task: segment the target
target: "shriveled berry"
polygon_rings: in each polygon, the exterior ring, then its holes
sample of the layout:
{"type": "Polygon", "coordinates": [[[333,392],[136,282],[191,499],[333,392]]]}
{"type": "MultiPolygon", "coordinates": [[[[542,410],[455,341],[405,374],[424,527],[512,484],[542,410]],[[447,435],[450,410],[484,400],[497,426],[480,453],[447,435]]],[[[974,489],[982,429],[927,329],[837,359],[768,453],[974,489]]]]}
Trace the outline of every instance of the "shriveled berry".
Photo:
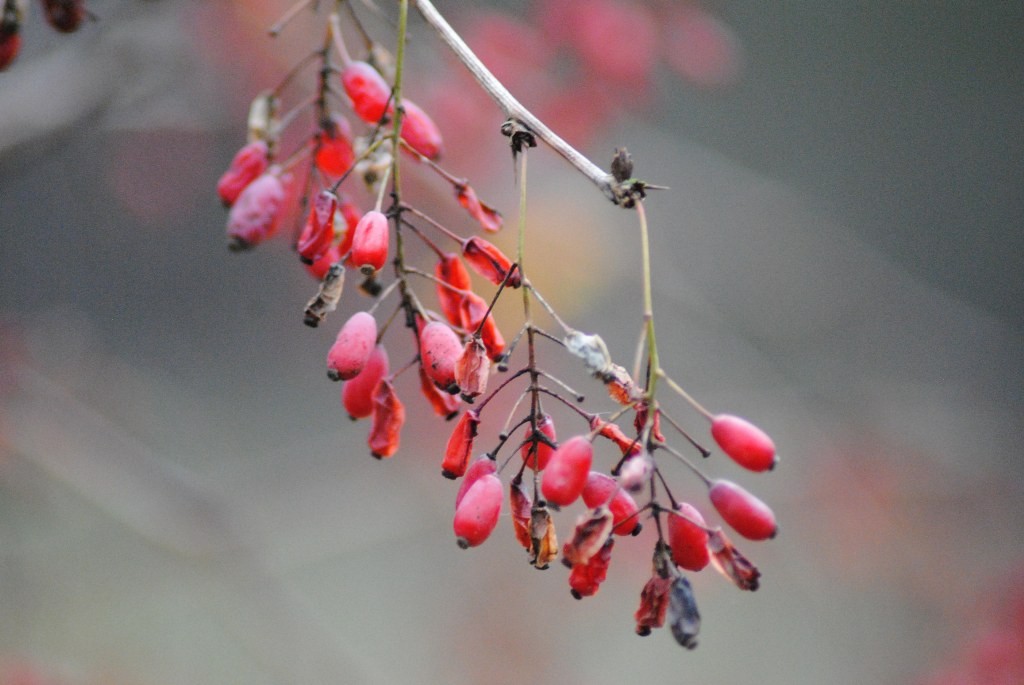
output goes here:
{"type": "Polygon", "coordinates": [[[510,485],[510,509],[516,540],[528,551],[532,552],[534,548],[532,530],[532,501],[525,489],[521,479],[514,479],[510,485]]]}
{"type": "Polygon", "coordinates": [[[455,479],[464,475],[468,466],[480,419],[477,413],[473,411],[467,411],[460,418],[455,426],[447,444],[444,458],[442,462],[442,475],[447,478],[455,479]]]}
{"type": "Polygon", "coordinates": [[[668,518],[668,541],[674,562],[683,568],[692,571],[699,571],[706,567],[710,560],[710,552],[708,546],[708,534],[705,529],[706,523],[698,510],[688,503],[682,501],[677,508],[680,515],[669,513],[668,518]]]}
{"type": "Polygon", "coordinates": [[[327,375],[332,380],[350,380],[359,375],[365,367],[376,344],[377,330],[375,318],[367,312],[361,311],[352,315],[342,327],[327,355],[327,375]]]}
{"type": "Polygon", "coordinates": [[[433,121],[419,106],[408,100],[403,100],[402,105],[404,112],[401,124],[400,136],[411,148],[428,159],[436,160],[441,156],[443,145],[442,137],[439,129],[433,121]]]}
{"type": "Polygon", "coordinates": [[[450,394],[438,388],[426,373],[422,365],[418,367],[421,391],[437,415],[449,420],[457,416],[462,403],[457,395],[450,394]]]}
{"type": "Polygon", "coordinates": [[[458,386],[455,376],[455,366],[462,353],[462,344],[458,336],[446,323],[434,321],[427,324],[420,333],[419,340],[420,352],[423,365],[425,371],[438,387],[452,393],[458,392],[458,386]]]}
{"type": "Polygon", "coordinates": [[[492,313],[488,312],[489,306],[487,302],[475,293],[470,291],[465,294],[460,304],[460,319],[463,328],[471,332],[480,331],[480,336],[490,358],[497,361],[504,351],[505,341],[498,328],[492,313]]]}
{"type": "Polygon", "coordinates": [[[697,638],[700,627],[700,616],[692,588],[688,580],[680,575],[674,579],[669,595],[669,605],[667,618],[672,633],[678,644],[688,649],[694,649],[697,645],[697,638]]]}
{"type": "Polygon", "coordinates": [[[617,424],[604,421],[595,415],[590,421],[591,430],[598,429],[598,434],[614,442],[619,448],[624,456],[634,456],[641,451],[639,439],[629,437],[617,424]]]}
{"type": "Polygon", "coordinates": [[[456,196],[459,203],[481,226],[485,230],[492,233],[500,230],[503,224],[502,216],[498,211],[479,200],[473,188],[467,184],[458,184],[456,188],[456,196]]]}
{"type": "Polygon", "coordinates": [[[342,85],[352,104],[353,111],[364,121],[371,124],[376,124],[390,110],[389,101],[391,94],[391,88],[380,73],[368,63],[360,61],[352,61],[342,69],[341,76],[342,85]]]}
{"type": "Polygon", "coordinates": [[[464,549],[477,546],[484,542],[497,525],[503,497],[503,488],[500,480],[496,475],[488,474],[480,477],[467,491],[457,506],[453,522],[453,528],[459,547],[464,549]]]}
{"type": "Polygon", "coordinates": [[[435,275],[440,282],[436,286],[438,298],[441,310],[447,320],[453,325],[462,325],[460,309],[464,294],[456,291],[467,291],[471,289],[471,282],[470,275],[460,257],[453,253],[446,253],[435,266],[435,275]]]}
{"type": "Polygon", "coordinates": [[[352,244],[351,262],[366,276],[372,276],[383,267],[387,260],[389,249],[389,230],[387,217],[381,211],[371,210],[360,219],[354,230],[352,244]]]}
{"type": "Polygon", "coordinates": [[[230,248],[234,250],[248,249],[270,237],[276,232],[285,198],[285,189],[282,180],[272,168],[248,184],[238,196],[228,215],[227,228],[230,248]]]}
{"type": "MultiPolygon", "coordinates": [[[[526,441],[521,448],[521,455],[526,465],[534,471],[542,471],[548,464],[555,448],[533,434],[532,429],[527,427],[526,441]]],[[[544,414],[537,421],[537,430],[553,444],[558,444],[554,424],[550,415],[544,414]]]]}
{"type": "Polygon", "coordinates": [[[614,533],[620,535],[629,535],[634,533],[640,526],[638,514],[639,508],[632,496],[619,486],[618,482],[610,476],[596,471],[591,471],[587,476],[584,488],[581,494],[585,505],[592,509],[603,505],[607,506],[613,517],[614,533]]]}
{"type": "Polygon", "coordinates": [[[751,540],[762,540],[772,538],[777,534],[777,524],[774,514],[766,504],[736,483],[722,479],[712,481],[709,491],[710,500],[723,519],[740,535],[751,540]]]}
{"type": "Polygon", "coordinates": [[[485,392],[490,368],[490,362],[488,358],[486,348],[478,338],[473,337],[468,340],[455,366],[455,379],[462,396],[467,402],[471,402],[477,397],[485,392]]]}
{"type": "Polygon", "coordinates": [[[217,192],[223,204],[228,207],[233,205],[244,188],[265,172],[269,164],[269,150],[266,142],[262,140],[257,140],[242,147],[232,160],[228,168],[217,182],[217,192]]]}
{"type": "Polygon", "coordinates": [[[337,197],[329,191],[324,190],[314,198],[310,212],[297,241],[296,248],[302,262],[306,264],[313,264],[327,252],[333,243],[334,235],[334,223],[337,206],[337,197]]]}
{"type": "Polygon", "coordinates": [[[476,272],[496,285],[501,285],[507,278],[509,287],[518,288],[521,284],[521,276],[518,269],[509,277],[512,264],[511,260],[493,244],[476,236],[467,239],[463,244],[463,256],[469,264],[476,272]]]}
{"type": "Polygon", "coordinates": [[[759,428],[742,418],[726,414],[721,414],[714,417],[711,424],[712,436],[721,449],[738,464],[750,470],[758,472],[771,470],[777,462],[774,444],[770,437],[759,428]]]}
{"type": "Polygon", "coordinates": [[[317,280],[323,280],[331,266],[340,261],[340,255],[337,246],[332,246],[318,259],[313,264],[305,265],[305,269],[311,276],[317,280]]]}
{"type": "Polygon", "coordinates": [[[576,436],[561,444],[553,453],[544,471],[541,490],[546,500],[551,504],[558,506],[567,506],[576,500],[582,493],[592,463],[593,449],[591,442],[584,436],[576,436]]]}
{"type": "Polygon", "coordinates": [[[372,423],[368,439],[368,443],[373,457],[380,459],[392,456],[396,453],[399,447],[401,429],[404,424],[406,414],[404,406],[398,397],[393,385],[388,379],[382,379],[377,385],[372,395],[372,423]]]}
{"type": "Polygon", "coordinates": [[[571,593],[577,600],[585,596],[592,596],[598,592],[601,583],[606,579],[612,551],[614,544],[614,538],[609,537],[602,548],[584,564],[573,565],[569,577],[571,593]]]}
{"type": "Polygon", "coordinates": [[[484,455],[471,462],[464,476],[456,495],[455,502],[455,508],[458,509],[462,499],[475,482],[486,475],[495,474],[497,470],[496,462],[488,456],[484,455]]]}
{"type": "Polygon", "coordinates": [[[373,410],[372,395],[377,385],[388,372],[388,357],[384,346],[379,344],[374,347],[361,372],[343,385],[341,396],[343,405],[352,420],[369,417],[373,410]]]}
{"type": "Polygon", "coordinates": [[[721,528],[716,528],[709,535],[708,546],[711,552],[713,566],[725,577],[733,582],[739,589],[749,591],[756,591],[759,586],[760,573],[756,566],[739,551],[730,541],[721,528]]]}

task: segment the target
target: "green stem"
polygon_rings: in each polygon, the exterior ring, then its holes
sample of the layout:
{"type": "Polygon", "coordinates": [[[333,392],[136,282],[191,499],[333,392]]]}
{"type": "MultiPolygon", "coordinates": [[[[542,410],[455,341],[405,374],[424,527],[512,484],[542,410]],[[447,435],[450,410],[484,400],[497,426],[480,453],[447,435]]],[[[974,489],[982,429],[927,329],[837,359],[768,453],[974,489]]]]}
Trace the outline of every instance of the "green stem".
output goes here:
{"type": "MultiPolygon", "coordinates": [[[[644,321],[646,333],[649,371],[646,387],[645,398],[649,403],[653,403],[655,399],[657,382],[660,370],[658,350],[656,342],[654,321],[649,236],[646,215],[642,201],[637,201],[635,206],[639,220],[641,237],[644,316],[644,321]]],[[[649,416],[653,417],[653,410],[649,416]]]]}

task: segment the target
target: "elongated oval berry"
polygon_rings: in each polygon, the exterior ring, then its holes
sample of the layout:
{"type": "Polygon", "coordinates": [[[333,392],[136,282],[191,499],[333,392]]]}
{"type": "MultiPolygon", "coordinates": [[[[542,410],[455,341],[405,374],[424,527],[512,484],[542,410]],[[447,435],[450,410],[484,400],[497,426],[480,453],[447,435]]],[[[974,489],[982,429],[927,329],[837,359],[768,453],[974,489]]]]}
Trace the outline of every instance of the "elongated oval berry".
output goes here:
{"type": "Polygon", "coordinates": [[[261,175],[246,186],[238,196],[229,213],[227,223],[229,246],[232,250],[241,250],[251,248],[273,235],[276,231],[286,194],[283,182],[274,171],[275,167],[261,175]]]}
{"type": "Polygon", "coordinates": [[[462,353],[462,345],[457,334],[446,323],[434,321],[427,324],[420,333],[419,340],[420,351],[423,367],[425,371],[438,387],[453,394],[459,391],[455,375],[456,364],[462,353]]]}
{"type": "Polygon", "coordinates": [[[495,474],[497,470],[496,461],[485,455],[479,457],[470,463],[468,468],[457,492],[455,500],[455,508],[457,511],[462,499],[475,482],[485,475],[495,474]]]}
{"type": "Polygon", "coordinates": [[[463,476],[467,469],[470,459],[479,421],[477,413],[473,411],[467,411],[461,416],[452,433],[447,444],[444,458],[442,464],[442,475],[447,478],[453,479],[463,476]]]}
{"type": "Polygon", "coordinates": [[[376,344],[377,330],[376,322],[373,316],[367,312],[361,311],[352,315],[342,327],[327,355],[327,375],[332,380],[349,380],[355,378],[364,368],[376,344]]]}
{"type": "Polygon", "coordinates": [[[566,506],[574,502],[582,493],[592,463],[593,449],[591,442],[584,436],[576,436],[561,444],[553,453],[545,469],[541,487],[542,494],[549,503],[558,506],[566,506]]]}
{"type": "Polygon", "coordinates": [[[712,436],[721,449],[738,464],[750,470],[759,472],[771,470],[777,462],[774,444],[770,437],[759,428],[742,418],[726,414],[720,414],[713,418],[711,426],[712,436]]]}
{"type": "Polygon", "coordinates": [[[380,73],[368,63],[361,61],[352,61],[342,69],[341,76],[342,85],[352,104],[353,111],[364,121],[371,124],[377,124],[385,113],[391,109],[388,104],[391,94],[391,88],[380,73]]]}
{"type": "Polygon", "coordinates": [[[614,528],[612,532],[619,535],[629,535],[639,531],[640,526],[638,514],[639,508],[632,496],[619,486],[618,482],[610,476],[596,471],[591,471],[587,476],[584,488],[581,494],[585,505],[592,509],[606,504],[612,515],[614,528]]]}
{"type": "Polygon", "coordinates": [[[314,164],[322,173],[334,177],[338,177],[345,173],[351,167],[355,160],[355,154],[351,143],[352,135],[351,128],[346,119],[336,115],[323,123],[317,139],[318,146],[314,158],[314,164]]]}
{"type": "Polygon", "coordinates": [[[6,70],[9,65],[16,59],[21,47],[21,34],[16,28],[12,31],[6,31],[0,28],[0,71],[6,70]]]}
{"type": "Polygon", "coordinates": [[[266,142],[262,140],[257,140],[242,147],[233,158],[228,168],[217,182],[217,192],[223,204],[228,207],[233,205],[244,188],[265,172],[269,164],[269,149],[266,142]]]}
{"type": "Polygon", "coordinates": [[[699,511],[687,502],[681,502],[678,507],[678,512],[682,515],[668,514],[668,541],[674,562],[683,568],[694,572],[699,571],[706,567],[711,558],[708,546],[708,534],[705,528],[705,522],[699,511]]]}
{"type": "Polygon", "coordinates": [[[480,477],[467,491],[457,506],[453,522],[453,528],[459,547],[464,549],[477,546],[484,542],[497,525],[503,497],[503,488],[500,480],[496,475],[488,474],[480,477]]]}
{"type": "Polygon", "coordinates": [[[712,504],[729,526],[742,536],[751,540],[762,540],[772,538],[777,534],[777,524],[774,514],[766,504],[736,483],[722,479],[712,481],[709,491],[709,496],[712,504]]]}
{"type": "Polygon", "coordinates": [[[411,148],[428,159],[436,160],[441,156],[443,145],[442,137],[439,129],[430,117],[416,104],[406,99],[402,104],[404,112],[401,123],[400,136],[411,148]]]}
{"type": "Polygon", "coordinates": [[[463,256],[472,268],[495,285],[501,285],[508,277],[508,287],[517,288],[521,285],[521,276],[518,269],[509,277],[512,262],[504,253],[491,243],[476,236],[467,239],[462,245],[463,256]]]}
{"type": "Polygon", "coordinates": [[[86,16],[86,11],[83,0],[43,0],[43,8],[46,21],[55,29],[64,33],[69,33],[77,30],[86,16]]]}
{"type": "Polygon", "coordinates": [[[460,308],[464,295],[457,290],[467,291],[471,289],[471,279],[469,273],[460,257],[453,253],[446,253],[435,266],[435,275],[440,282],[436,285],[437,293],[442,312],[449,323],[456,326],[462,325],[460,308]]]}
{"type": "MultiPolygon", "coordinates": [[[[527,429],[526,440],[520,449],[522,458],[526,465],[535,472],[542,471],[548,464],[555,449],[540,439],[533,440],[532,430],[528,425],[527,429]]],[[[558,444],[554,424],[550,415],[543,414],[537,422],[537,430],[549,439],[551,443],[558,444]]]]}
{"type": "Polygon", "coordinates": [[[386,262],[389,250],[389,230],[387,217],[379,211],[372,210],[364,214],[354,229],[352,242],[351,261],[365,276],[371,276],[381,269],[386,262]]]}
{"type": "Polygon", "coordinates": [[[369,417],[373,411],[372,397],[376,386],[388,372],[389,367],[387,354],[384,346],[379,344],[374,347],[361,372],[343,385],[341,396],[344,409],[353,420],[369,417]]]}

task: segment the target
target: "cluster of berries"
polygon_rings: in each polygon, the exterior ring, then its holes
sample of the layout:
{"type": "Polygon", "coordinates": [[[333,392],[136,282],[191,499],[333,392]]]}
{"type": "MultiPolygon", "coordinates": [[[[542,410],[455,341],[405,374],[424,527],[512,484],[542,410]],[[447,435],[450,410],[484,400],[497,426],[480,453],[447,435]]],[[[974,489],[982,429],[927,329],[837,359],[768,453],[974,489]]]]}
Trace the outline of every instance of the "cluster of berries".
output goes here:
{"type": "MultiPolygon", "coordinates": [[[[460,548],[477,547],[491,536],[506,505],[502,473],[508,480],[508,506],[516,537],[537,569],[559,558],[569,569],[570,591],[576,599],[596,594],[607,573],[616,537],[638,535],[642,518],[653,520],[657,531],[652,576],[643,589],[635,627],[642,636],[667,622],[680,645],[695,647],[700,620],[692,590],[682,571],[699,571],[711,564],[743,590],[756,590],[760,573],[717,527],[709,526],[697,508],[672,496],[655,457],[666,452],[686,463],[707,485],[710,504],[733,530],[752,541],[773,538],[778,527],[771,509],[736,483],[711,479],[667,443],[661,429],[663,420],[679,430],[706,458],[709,454],[666,414],[654,395],[654,380],[664,374],[650,355],[646,383],[638,385],[624,368],[613,363],[602,339],[569,328],[530,282],[519,265],[481,235],[461,236],[403,199],[397,179],[401,154],[449,182],[457,201],[485,233],[502,229],[502,215],[478,199],[471,186],[438,165],[443,145],[439,129],[423,110],[401,95],[403,16],[394,66],[379,45],[367,43],[367,60],[352,60],[342,38],[340,14],[327,17],[325,42],[284,81],[315,60],[319,63],[316,97],[281,115],[280,86],[257,96],[249,112],[249,143],[240,150],[218,183],[218,193],[229,210],[227,229],[230,248],[252,248],[276,233],[292,194],[302,203],[292,245],[320,286],[303,311],[305,324],[318,327],[339,304],[347,270],[356,270],[363,279],[359,288],[376,301],[368,310],[355,312],[344,322],[327,354],[327,377],[342,382],[342,407],[352,419],[370,419],[368,447],[374,458],[389,458],[398,452],[406,411],[396,388],[398,375],[416,368],[420,390],[437,415],[455,423],[440,463],[443,477],[461,480],[455,499],[453,534],[460,548]],[[583,397],[538,365],[536,340],[556,341],[604,385],[618,408],[607,416],[581,410],[583,397]],[[518,378],[527,385],[521,396],[530,405],[520,413],[518,400],[495,444],[474,460],[483,411],[518,378]],[[492,311],[497,299],[511,290],[523,292],[524,322],[507,344],[492,311]],[[383,338],[395,320],[411,331],[415,349],[408,361],[392,371],[383,338]],[[278,155],[282,133],[306,105],[315,108],[313,125],[290,155],[278,155]],[[544,402],[556,402],[578,415],[586,428],[561,441],[544,402]],[[552,513],[581,501],[585,508],[567,542],[560,549],[552,513]],[[376,206],[363,212],[340,189],[352,177],[362,179],[376,198],[376,206]],[[594,464],[595,441],[600,438],[616,445],[617,463],[605,472],[594,464]],[[531,319],[531,301],[541,305],[565,333],[561,338],[544,331],[531,319]],[[420,239],[434,259],[433,270],[414,267],[407,237],[420,239]],[[519,370],[508,372],[519,342],[524,340],[528,358],[519,370]],[[489,299],[474,291],[471,271],[495,288],[489,299]],[[399,301],[378,326],[377,308],[394,293],[399,301]],[[430,282],[437,309],[426,307],[427,294],[415,287],[420,280],[430,282]],[[487,384],[495,370],[509,375],[488,393],[487,384]],[[631,431],[624,430],[616,420],[632,412],[631,431]],[[366,132],[354,137],[349,112],[366,132]],[[445,251],[427,232],[457,246],[445,251]],[[391,260],[394,280],[382,272],[391,260]],[[499,458],[507,444],[512,454],[499,458]]],[[[737,416],[711,414],[668,380],[710,423],[710,435],[724,453],[750,471],[764,472],[776,465],[775,444],[758,428],[737,416]]],[[[510,124],[502,128],[520,155],[530,134],[510,124]]],[[[621,152],[616,167],[632,166],[621,152]]],[[[630,173],[611,174],[625,183],[630,173]]]]}
{"type": "MultiPolygon", "coordinates": [[[[21,47],[21,37],[20,30],[27,15],[28,7],[27,0],[3,0],[2,9],[0,13],[0,71],[4,70],[16,59],[21,47]]],[[[40,0],[46,22],[56,30],[63,33],[75,32],[87,16],[91,16],[86,9],[84,0],[40,0]]]]}

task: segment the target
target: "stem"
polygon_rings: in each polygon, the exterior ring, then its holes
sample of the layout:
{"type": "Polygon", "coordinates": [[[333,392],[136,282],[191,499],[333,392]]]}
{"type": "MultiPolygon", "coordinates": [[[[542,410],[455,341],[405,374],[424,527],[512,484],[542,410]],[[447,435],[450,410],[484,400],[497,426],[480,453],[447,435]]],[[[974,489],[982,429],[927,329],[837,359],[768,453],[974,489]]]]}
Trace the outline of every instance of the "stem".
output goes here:
{"type": "Polygon", "coordinates": [[[710,421],[714,419],[714,415],[699,403],[671,378],[667,376],[663,370],[658,369],[657,376],[663,379],[668,386],[690,404],[697,411],[710,421]]]}
{"type": "MultiPolygon", "coordinates": [[[[507,118],[519,121],[533,133],[599,188],[606,197],[616,203],[613,177],[592,162],[558,135],[519,102],[487,68],[437,10],[429,0],[413,0],[419,12],[459,60],[464,64],[481,87],[495,102],[507,118]]],[[[407,0],[403,0],[402,6],[405,7],[407,0]]]]}
{"type": "MultiPolygon", "coordinates": [[[[640,224],[642,259],[642,270],[645,334],[647,343],[649,375],[646,387],[645,397],[649,402],[654,403],[659,365],[658,351],[656,342],[653,312],[653,305],[649,234],[644,207],[642,201],[637,201],[635,206],[640,224]]],[[[653,417],[656,408],[652,406],[649,417],[653,417]]]]}

